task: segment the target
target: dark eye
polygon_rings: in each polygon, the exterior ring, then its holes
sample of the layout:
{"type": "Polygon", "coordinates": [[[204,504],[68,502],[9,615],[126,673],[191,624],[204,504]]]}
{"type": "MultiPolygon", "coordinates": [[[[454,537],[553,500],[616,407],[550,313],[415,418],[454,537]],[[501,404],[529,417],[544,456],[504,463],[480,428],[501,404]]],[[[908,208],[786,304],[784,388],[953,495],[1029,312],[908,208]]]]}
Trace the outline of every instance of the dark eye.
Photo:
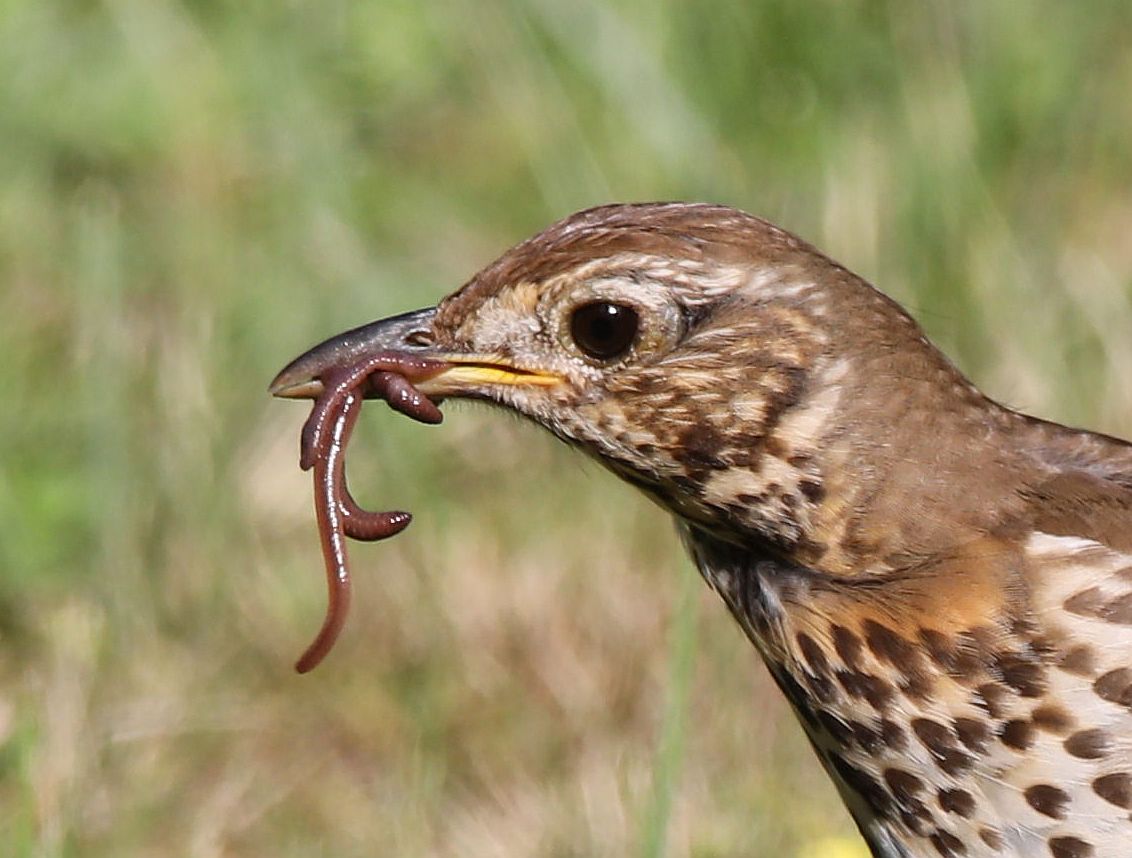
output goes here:
{"type": "Polygon", "coordinates": [[[637,312],[628,306],[606,302],[593,302],[579,307],[572,315],[570,325],[571,336],[581,351],[591,358],[606,361],[622,356],[632,347],[639,329],[639,317],[637,312]]]}

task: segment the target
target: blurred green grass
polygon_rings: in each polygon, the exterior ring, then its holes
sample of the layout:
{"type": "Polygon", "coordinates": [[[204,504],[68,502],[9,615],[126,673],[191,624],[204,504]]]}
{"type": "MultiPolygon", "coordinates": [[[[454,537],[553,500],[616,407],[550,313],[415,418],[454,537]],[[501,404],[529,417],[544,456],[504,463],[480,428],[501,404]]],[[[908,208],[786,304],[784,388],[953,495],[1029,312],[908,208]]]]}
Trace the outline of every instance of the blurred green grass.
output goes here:
{"type": "Polygon", "coordinates": [[[343,641],[314,676],[295,678],[289,666],[319,624],[324,596],[306,479],[295,466],[302,408],[268,400],[263,387],[282,362],[329,332],[435,301],[510,244],[574,209],[612,200],[701,199],[735,204],[793,228],[906,303],[947,351],[993,395],[1046,416],[1132,436],[1132,7],[1122,0],[1067,3],[734,2],[296,2],[3,0],[0,7],[0,433],[0,839],[13,855],[819,856],[850,840],[852,827],[751,650],[684,561],[662,513],[528,427],[476,408],[455,408],[437,431],[368,411],[350,457],[357,491],[373,505],[411,508],[418,522],[397,541],[353,550],[359,598],[343,641]]]}

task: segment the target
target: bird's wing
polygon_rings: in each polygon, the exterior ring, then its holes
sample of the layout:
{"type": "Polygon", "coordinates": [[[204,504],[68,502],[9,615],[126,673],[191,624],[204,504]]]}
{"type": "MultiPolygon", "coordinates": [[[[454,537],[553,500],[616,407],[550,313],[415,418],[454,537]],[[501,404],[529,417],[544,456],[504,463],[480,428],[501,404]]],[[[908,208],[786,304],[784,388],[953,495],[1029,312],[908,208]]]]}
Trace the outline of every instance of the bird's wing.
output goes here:
{"type": "MultiPolygon", "coordinates": [[[[1000,555],[996,579],[1005,587],[997,638],[980,657],[985,674],[977,686],[994,740],[986,744],[976,766],[979,810],[996,819],[1005,854],[1035,854],[1117,856],[1132,854],[1132,659],[1132,492],[1122,483],[1092,472],[1064,470],[1027,492],[1027,512],[1010,526],[1013,536],[1002,541],[1020,549],[1000,555]]],[[[936,571],[944,580],[970,566],[961,553],[936,571]]]]}
{"type": "Polygon", "coordinates": [[[1124,549],[1132,538],[1132,517],[1123,509],[1120,494],[1100,494],[1090,517],[1081,492],[1059,495],[1069,514],[1055,519],[1046,513],[1049,530],[1078,530],[1086,535],[1032,530],[1025,543],[1033,633],[1030,644],[1048,664],[1041,693],[1028,708],[1022,699],[1016,700],[1017,717],[1027,717],[1035,729],[1026,730],[1024,755],[995,794],[1006,802],[1010,793],[1022,796],[1051,829],[1091,844],[1095,855],[1125,855],[1132,852],[1132,640],[1132,551],[1124,549]]]}

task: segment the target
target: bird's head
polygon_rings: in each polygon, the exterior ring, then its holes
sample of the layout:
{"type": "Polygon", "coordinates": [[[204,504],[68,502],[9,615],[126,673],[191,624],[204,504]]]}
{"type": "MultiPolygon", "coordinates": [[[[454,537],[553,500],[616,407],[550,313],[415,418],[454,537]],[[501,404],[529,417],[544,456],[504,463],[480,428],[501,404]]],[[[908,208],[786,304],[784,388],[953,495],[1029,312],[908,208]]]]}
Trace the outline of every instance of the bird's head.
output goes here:
{"type": "Polygon", "coordinates": [[[278,396],[313,397],[320,391],[319,374],[372,352],[390,349],[442,361],[445,369],[415,385],[432,398],[468,398],[500,404],[540,423],[560,438],[577,446],[695,526],[733,542],[758,538],[773,550],[813,557],[830,552],[821,534],[840,507],[850,503],[832,473],[862,451],[845,442],[845,428],[884,384],[856,385],[870,354],[910,353],[921,360],[888,372],[905,377],[954,371],[921,340],[917,327],[894,303],[796,237],[760,219],[726,207],[689,204],[612,205],[577,213],[514,247],[435,307],[382,320],[329,339],[297,359],[278,376],[271,389],[278,396]]]}

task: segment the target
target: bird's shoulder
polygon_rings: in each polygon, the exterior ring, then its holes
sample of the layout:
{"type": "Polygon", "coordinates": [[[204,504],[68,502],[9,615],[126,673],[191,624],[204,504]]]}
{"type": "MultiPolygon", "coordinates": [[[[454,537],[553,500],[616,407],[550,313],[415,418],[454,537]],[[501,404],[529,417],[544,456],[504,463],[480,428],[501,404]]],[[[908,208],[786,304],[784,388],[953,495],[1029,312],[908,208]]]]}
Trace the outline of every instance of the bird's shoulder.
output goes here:
{"type": "Polygon", "coordinates": [[[1028,612],[1045,618],[1045,623],[1086,639],[1100,637],[1108,651],[1121,650],[1124,663],[1132,669],[1132,445],[1101,434],[1066,429],[1052,423],[1034,426],[1039,438],[1033,449],[1048,467],[1041,478],[1030,481],[1019,491],[1023,504],[1015,520],[1005,523],[1021,550],[1028,612]]]}

